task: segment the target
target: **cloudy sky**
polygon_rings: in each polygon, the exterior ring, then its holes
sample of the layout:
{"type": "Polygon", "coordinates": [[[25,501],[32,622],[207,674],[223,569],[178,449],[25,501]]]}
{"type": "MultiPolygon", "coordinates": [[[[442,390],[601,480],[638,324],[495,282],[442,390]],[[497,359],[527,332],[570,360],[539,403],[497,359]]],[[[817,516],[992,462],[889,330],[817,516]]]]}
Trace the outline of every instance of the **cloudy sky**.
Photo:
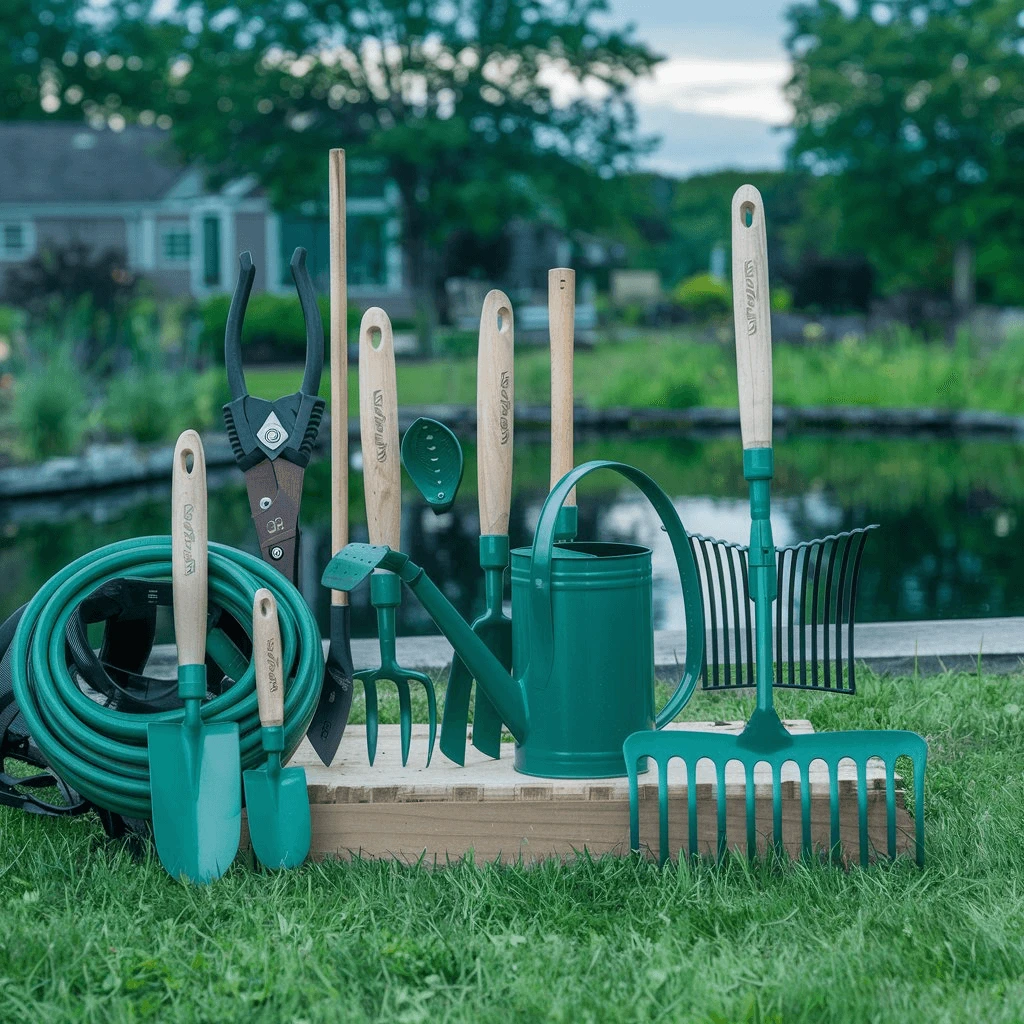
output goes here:
{"type": "Polygon", "coordinates": [[[633,22],[638,37],[667,59],[657,68],[654,78],[639,85],[634,96],[644,131],[663,137],[660,148],[645,162],[650,167],[679,176],[723,167],[764,168],[780,166],[788,134],[774,129],[788,120],[789,112],[781,87],[789,76],[783,39],[787,30],[783,12],[793,0],[619,0],[610,0],[611,16],[617,24],[633,22]]]}

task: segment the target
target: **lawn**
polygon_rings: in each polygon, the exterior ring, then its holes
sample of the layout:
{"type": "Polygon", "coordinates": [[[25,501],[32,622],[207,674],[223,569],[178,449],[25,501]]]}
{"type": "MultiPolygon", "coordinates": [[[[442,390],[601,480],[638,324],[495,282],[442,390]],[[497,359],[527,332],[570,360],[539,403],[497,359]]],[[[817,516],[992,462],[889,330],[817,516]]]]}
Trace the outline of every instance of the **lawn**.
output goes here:
{"type": "MultiPolygon", "coordinates": [[[[110,845],[90,818],[58,823],[0,810],[0,1020],[5,1021],[496,1021],[930,1021],[1020,1021],[1024,1016],[1024,676],[879,679],[865,672],[857,698],[780,694],[782,713],[810,716],[817,728],[902,726],[921,730],[931,742],[927,793],[927,867],[922,871],[906,862],[866,870],[743,862],[666,869],[627,860],[582,861],[571,866],[406,868],[387,863],[322,863],[270,878],[240,863],[208,889],[173,883],[151,858],[137,864],[126,850],[110,845]]],[[[694,717],[735,717],[750,710],[749,698],[698,696],[687,711],[694,717]]]]}
{"type": "MultiPolygon", "coordinates": [[[[774,351],[774,402],[786,406],[843,405],[902,408],[915,407],[985,410],[1019,414],[1024,410],[1024,343],[1011,343],[983,353],[964,341],[952,347],[908,334],[895,339],[873,338],[844,341],[834,345],[776,345],[774,351]]],[[[673,333],[660,332],[643,341],[605,342],[575,353],[574,378],[577,403],[597,408],[617,406],[678,408],[702,405],[734,408],[737,404],[735,354],[731,340],[720,344],[695,341],[673,333]]],[[[398,399],[404,406],[436,403],[475,404],[476,358],[469,357],[398,363],[398,399]]],[[[515,393],[518,403],[546,405],[550,398],[550,362],[546,348],[520,348],[515,360],[515,393]]],[[[303,369],[260,369],[255,367],[246,374],[251,392],[270,399],[297,390],[303,369]]],[[[349,383],[352,415],[358,409],[357,374],[352,370],[349,383]]],[[[328,395],[329,381],[326,373],[321,393],[328,395]]]]}

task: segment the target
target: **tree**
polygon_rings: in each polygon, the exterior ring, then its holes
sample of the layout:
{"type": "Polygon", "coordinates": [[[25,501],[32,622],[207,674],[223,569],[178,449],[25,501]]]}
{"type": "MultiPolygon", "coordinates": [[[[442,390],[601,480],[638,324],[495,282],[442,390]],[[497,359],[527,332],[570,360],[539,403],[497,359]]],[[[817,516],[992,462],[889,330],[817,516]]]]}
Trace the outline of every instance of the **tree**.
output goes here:
{"type": "Polygon", "coordinates": [[[883,288],[889,291],[925,286],[969,301],[976,268],[979,296],[998,302],[1024,302],[1024,280],[1018,272],[1024,250],[1024,214],[1020,202],[1024,150],[1024,29],[1018,0],[859,0],[849,9],[831,0],[813,0],[791,8],[788,46],[795,68],[787,91],[795,108],[793,164],[831,179],[821,183],[838,209],[835,241],[838,248],[866,253],[880,274],[883,288]]]}
{"type": "Polygon", "coordinates": [[[173,119],[173,141],[186,159],[202,161],[214,182],[254,173],[281,209],[325,199],[326,151],[333,145],[381,161],[400,192],[403,209],[403,245],[415,287],[425,296],[438,286],[433,255],[457,226],[485,239],[496,235],[512,216],[541,216],[568,227],[601,225],[600,184],[645,149],[627,93],[631,81],[649,71],[657,59],[626,30],[604,28],[605,0],[280,0],[198,0],[157,16],[155,0],[113,0],[108,32],[141,54],[145,32],[164,31],[161,48],[167,62],[159,113],[173,119]],[[177,31],[173,46],[165,34],[177,31]]]}

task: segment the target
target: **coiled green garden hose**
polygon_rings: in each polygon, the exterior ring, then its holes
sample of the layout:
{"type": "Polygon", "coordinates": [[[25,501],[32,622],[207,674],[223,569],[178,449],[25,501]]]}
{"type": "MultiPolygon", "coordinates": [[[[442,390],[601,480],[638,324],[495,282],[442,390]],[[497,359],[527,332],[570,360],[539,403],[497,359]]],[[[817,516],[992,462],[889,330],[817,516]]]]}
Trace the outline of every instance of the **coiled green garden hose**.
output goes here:
{"type": "MultiPolygon", "coordinates": [[[[151,817],[147,741],[148,722],[181,722],[183,709],[149,714],[132,714],[102,706],[81,692],[68,669],[65,648],[67,621],[81,601],[106,582],[119,576],[168,581],[171,574],[171,537],[157,535],[114,543],[81,557],[53,576],[28,604],[11,646],[14,694],[34,740],[58,776],[97,806],[131,818],[151,817]]],[[[221,544],[209,544],[209,588],[211,598],[241,623],[251,623],[254,596],[262,586],[272,590],[278,602],[285,677],[285,750],[293,752],[306,731],[318,701],[323,675],[323,655],[320,633],[315,618],[296,588],[276,569],[256,557],[221,544]]],[[[202,705],[202,719],[212,722],[238,722],[242,770],[258,766],[264,760],[253,668],[251,664],[229,689],[202,705]]]]}

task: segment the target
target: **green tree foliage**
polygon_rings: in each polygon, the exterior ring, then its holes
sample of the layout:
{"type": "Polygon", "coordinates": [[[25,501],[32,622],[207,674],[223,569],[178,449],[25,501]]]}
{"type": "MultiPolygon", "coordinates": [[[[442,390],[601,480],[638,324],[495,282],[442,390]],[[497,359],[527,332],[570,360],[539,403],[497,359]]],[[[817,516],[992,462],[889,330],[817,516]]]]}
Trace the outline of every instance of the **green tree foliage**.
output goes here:
{"type": "Polygon", "coordinates": [[[1024,279],[1019,270],[1024,243],[1024,213],[1020,203],[1024,146],[1024,23],[1019,0],[859,0],[850,8],[829,0],[812,0],[791,8],[788,44],[795,70],[788,91],[795,108],[794,164],[822,175],[812,206],[835,211],[833,244],[840,250],[866,253],[879,272],[884,291],[923,286],[949,292],[957,248],[976,252],[979,297],[998,302],[1024,302],[1024,279]]]}

